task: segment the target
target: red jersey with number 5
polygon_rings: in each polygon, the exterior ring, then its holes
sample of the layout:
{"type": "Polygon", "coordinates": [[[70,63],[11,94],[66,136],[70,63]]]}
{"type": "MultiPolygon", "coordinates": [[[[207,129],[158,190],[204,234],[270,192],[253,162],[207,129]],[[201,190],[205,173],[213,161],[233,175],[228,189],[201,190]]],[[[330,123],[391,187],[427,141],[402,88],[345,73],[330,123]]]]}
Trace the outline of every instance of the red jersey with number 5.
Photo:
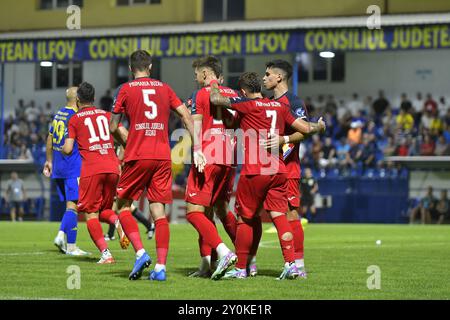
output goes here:
{"type": "Polygon", "coordinates": [[[109,124],[111,113],[94,107],[87,107],[79,110],[76,114],[72,116],[69,122],[68,133],[69,138],[76,140],[82,159],[82,163],[80,177],[87,177],[102,173],[110,173],[119,174],[119,162],[114,149],[114,139],[110,133],[109,124]]]}
{"type": "Polygon", "coordinates": [[[170,111],[179,107],[182,103],[170,86],[158,80],[153,79],[143,76],[120,86],[114,100],[113,109],[113,113],[120,114],[125,114],[129,121],[129,132],[124,157],[124,162],[143,159],[164,160],[170,160],[170,147],[168,135],[168,126],[170,111]]]}
{"type": "Polygon", "coordinates": [[[272,175],[280,173],[287,173],[286,168],[284,163],[278,152],[273,154],[268,151],[261,145],[263,140],[267,140],[270,132],[274,133],[278,135],[283,135],[286,127],[291,126],[296,120],[292,115],[289,108],[285,105],[279,102],[265,98],[255,99],[241,98],[230,98],[231,104],[231,108],[237,111],[240,116],[240,127],[243,132],[243,136],[236,135],[243,145],[244,153],[243,165],[241,175],[272,175]]]}

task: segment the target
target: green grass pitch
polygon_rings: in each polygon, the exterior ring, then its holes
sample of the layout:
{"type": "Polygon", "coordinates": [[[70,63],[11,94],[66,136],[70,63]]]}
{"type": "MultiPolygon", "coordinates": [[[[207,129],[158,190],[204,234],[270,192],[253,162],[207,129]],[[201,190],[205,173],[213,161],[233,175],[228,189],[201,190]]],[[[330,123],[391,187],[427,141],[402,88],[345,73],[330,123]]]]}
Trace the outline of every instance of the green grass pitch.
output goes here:
{"type": "MultiPolygon", "coordinates": [[[[129,281],[127,277],[131,269],[134,256],[132,248],[121,250],[117,240],[110,242],[110,248],[117,261],[116,265],[96,265],[99,255],[89,236],[84,223],[79,223],[78,246],[93,253],[90,257],[71,257],[60,254],[52,243],[59,225],[55,223],[19,223],[1,222],[0,261],[0,299],[231,299],[248,300],[286,299],[450,299],[450,226],[309,224],[305,230],[305,260],[309,276],[307,280],[281,281],[274,280],[280,273],[283,262],[276,235],[272,233],[264,233],[258,255],[259,276],[242,280],[223,280],[215,282],[207,279],[191,279],[186,276],[188,272],[195,270],[199,262],[199,257],[196,232],[189,224],[171,225],[171,238],[168,265],[168,280],[163,283],[147,281],[148,269],[139,281],[129,281]],[[69,290],[67,286],[68,277],[67,268],[72,265],[78,265],[81,271],[81,288],[69,290]],[[369,290],[367,284],[369,276],[368,267],[374,265],[380,268],[381,288],[369,290]],[[376,240],[381,240],[383,244],[376,246],[376,240]]],[[[145,246],[155,261],[154,240],[144,240],[145,246]]],[[[220,225],[221,236],[229,242],[220,225]]],[[[264,231],[272,226],[264,224],[264,231]]]]}

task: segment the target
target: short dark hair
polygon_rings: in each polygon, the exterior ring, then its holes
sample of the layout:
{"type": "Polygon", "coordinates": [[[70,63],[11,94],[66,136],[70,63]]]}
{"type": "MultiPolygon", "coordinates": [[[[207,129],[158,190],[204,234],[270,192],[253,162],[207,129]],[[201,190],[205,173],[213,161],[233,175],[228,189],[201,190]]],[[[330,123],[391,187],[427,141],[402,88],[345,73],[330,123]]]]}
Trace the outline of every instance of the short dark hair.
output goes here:
{"type": "Polygon", "coordinates": [[[132,72],[141,71],[146,71],[152,63],[152,57],[147,51],[143,50],[137,50],[131,54],[129,61],[130,69],[131,67],[132,72]]]}
{"type": "Polygon", "coordinates": [[[201,68],[208,68],[212,70],[215,74],[218,79],[222,74],[223,73],[222,68],[222,63],[217,57],[209,55],[211,56],[206,56],[198,58],[197,59],[193,61],[192,66],[194,69],[201,68]]]}
{"type": "Polygon", "coordinates": [[[260,93],[261,91],[262,84],[259,75],[255,72],[244,72],[239,78],[238,85],[240,89],[243,89],[250,92],[251,93],[260,93]]]}
{"type": "Polygon", "coordinates": [[[94,102],[95,98],[95,89],[90,83],[84,82],[79,85],[79,86],[77,90],[77,95],[79,100],[82,104],[94,102]]]}
{"type": "Polygon", "coordinates": [[[266,63],[266,68],[277,68],[285,72],[286,76],[286,80],[288,80],[292,77],[293,69],[292,65],[287,61],[278,59],[277,60],[273,60],[266,63]]]}

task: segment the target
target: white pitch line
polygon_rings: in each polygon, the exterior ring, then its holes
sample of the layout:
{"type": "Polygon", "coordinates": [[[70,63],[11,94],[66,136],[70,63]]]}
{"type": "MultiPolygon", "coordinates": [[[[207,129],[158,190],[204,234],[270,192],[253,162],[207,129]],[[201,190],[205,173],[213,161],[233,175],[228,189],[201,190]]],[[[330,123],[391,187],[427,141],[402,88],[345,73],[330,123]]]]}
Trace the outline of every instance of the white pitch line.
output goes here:
{"type": "Polygon", "coordinates": [[[44,252],[23,252],[19,253],[0,253],[0,256],[14,256],[31,255],[42,255],[46,253],[44,252]]]}

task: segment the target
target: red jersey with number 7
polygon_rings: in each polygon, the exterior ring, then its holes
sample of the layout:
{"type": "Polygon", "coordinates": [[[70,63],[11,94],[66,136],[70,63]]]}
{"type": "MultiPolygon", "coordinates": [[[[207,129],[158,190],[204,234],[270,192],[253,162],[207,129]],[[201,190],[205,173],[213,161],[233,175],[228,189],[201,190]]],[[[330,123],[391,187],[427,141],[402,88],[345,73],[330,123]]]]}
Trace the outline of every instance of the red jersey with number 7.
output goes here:
{"type": "Polygon", "coordinates": [[[110,173],[119,174],[119,162],[114,149],[114,140],[109,129],[109,122],[111,117],[111,113],[94,107],[87,107],[80,110],[70,118],[68,129],[68,134],[69,138],[76,140],[80,153],[82,159],[82,163],[80,177],[86,177],[104,173],[110,173]]]}
{"type": "Polygon", "coordinates": [[[124,156],[124,162],[143,159],[164,160],[171,160],[168,132],[168,126],[170,111],[179,107],[182,103],[170,86],[158,80],[153,79],[143,76],[120,86],[115,97],[113,107],[113,113],[118,114],[125,114],[129,121],[129,130],[124,156]]]}
{"type": "Polygon", "coordinates": [[[292,115],[289,108],[285,105],[279,102],[265,98],[252,99],[237,97],[239,98],[230,98],[231,108],[237,111],[240,117],[240,124],[243,134],[237,134],[237,141],[243,144],[244,152],[244,157],[241,175],[272,175],[280,173],[287,173],[286,168],[282,158],[278,152],[273,154],[262,146],[263,140],[267,140],[271,132],[279,135],[283,135],[286,127],[292,126],[296,119],[292,115]]]}

